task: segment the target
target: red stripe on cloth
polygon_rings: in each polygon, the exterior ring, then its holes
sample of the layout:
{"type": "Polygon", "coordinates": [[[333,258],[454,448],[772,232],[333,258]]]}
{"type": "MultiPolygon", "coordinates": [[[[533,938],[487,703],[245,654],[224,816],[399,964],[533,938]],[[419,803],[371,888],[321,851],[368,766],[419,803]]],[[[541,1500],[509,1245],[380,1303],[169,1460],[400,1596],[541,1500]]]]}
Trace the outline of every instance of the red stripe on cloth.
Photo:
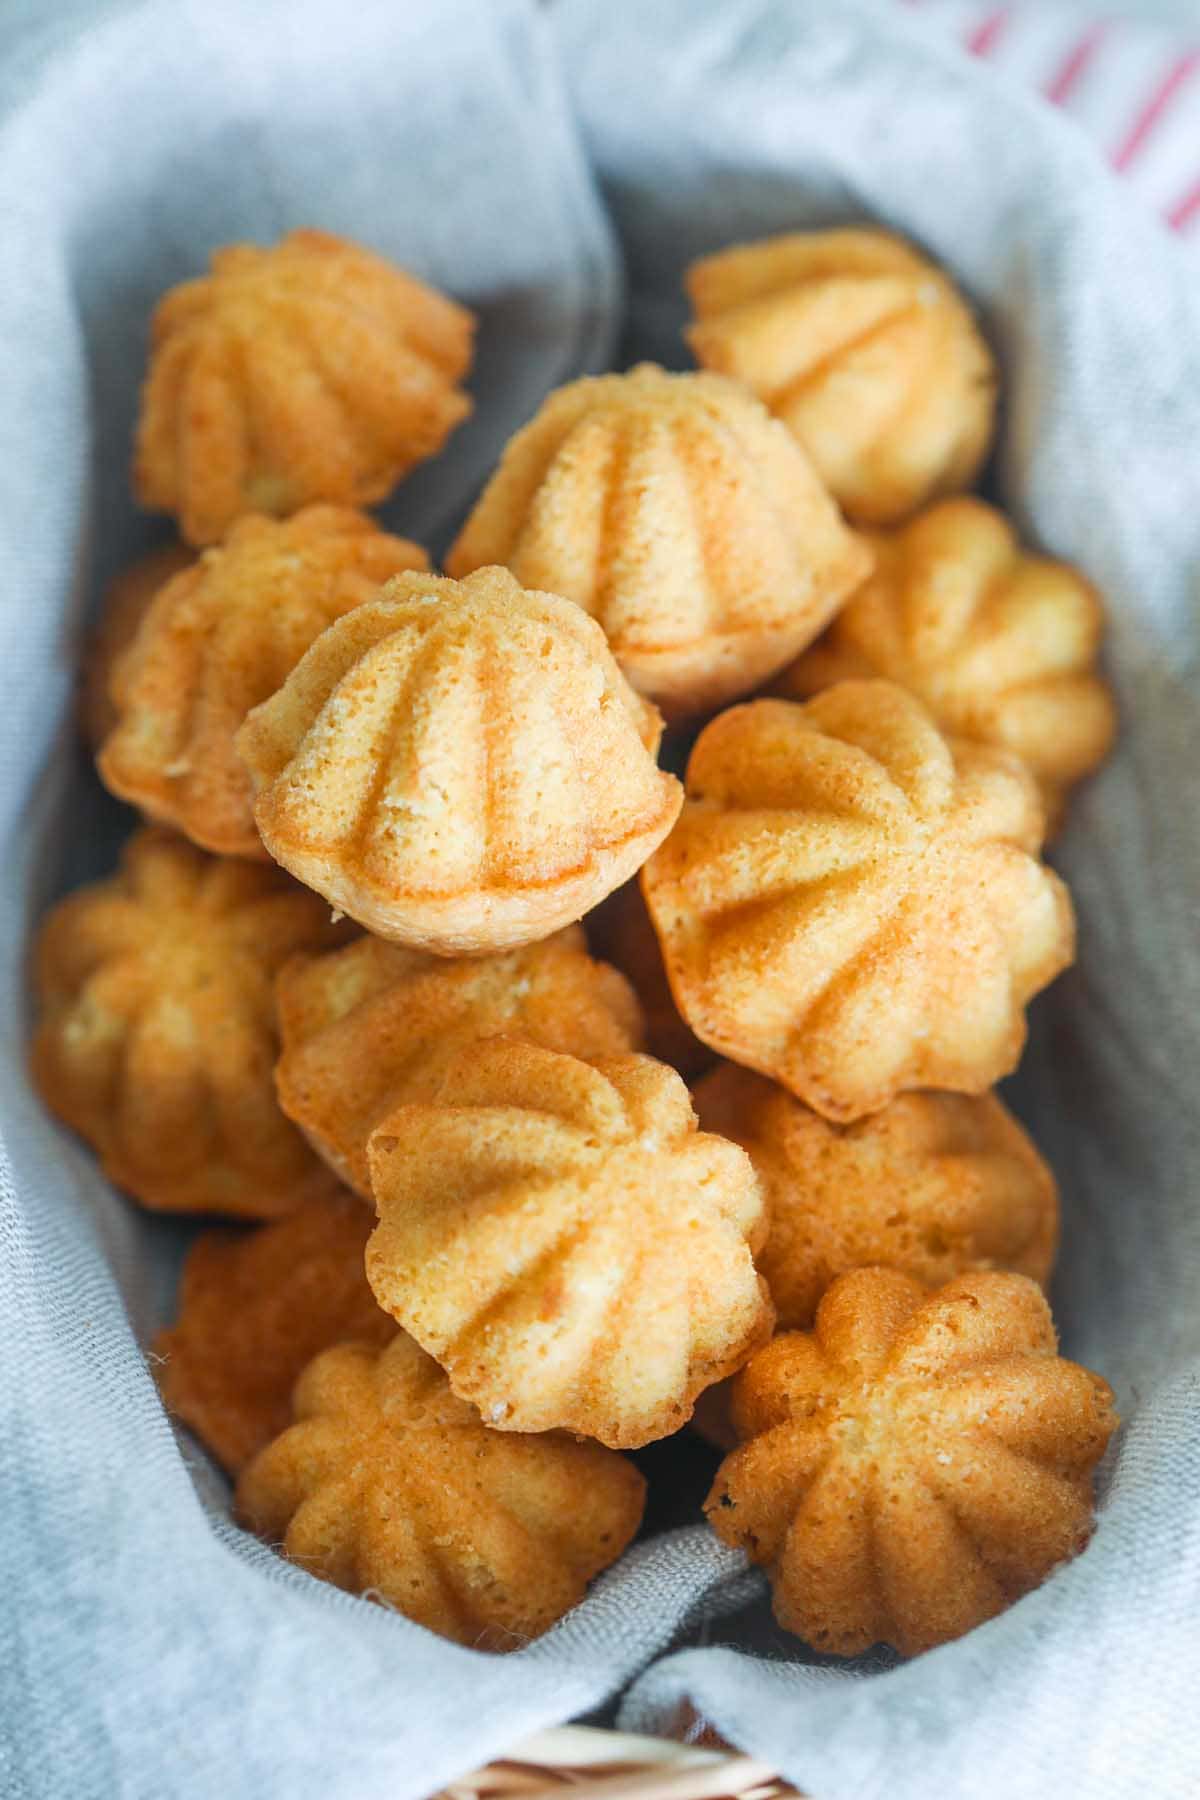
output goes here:
{"type": "Polygon", "coordinates": [[[1166,215],[1167,222],[1174,230],[1184,230],[1200,212],[1200,181],[1198,181],[1182,197],[1169,208],[1166,215]]]}
{"type": "Polygon", "coordinates": [[[1118,170],[1126,170],[1141,151],[1171,105],[1200,62],[1200,49],[1193,49],[1176,60],[1159,83],[1134,121],[1126,137],[1113,156],[1113,166],[1118,170]]]}
{"type": "Polygon", "coordinates": [[[1103,22],[1093,27],[1081,37],[1069,52],[1044,88],[1045,97],[1055,105],[1063,105],[1082,77],[1107,34],[1108,24],[1103,22]]]}
{"type": "Polygon", "coordinates": [[[981,21],[968,35],[965,41],[968,52],[980,57],[987,57],[993,52],[1010,21],[1010,13],[1006,7],[990,14],[981,21]]]}

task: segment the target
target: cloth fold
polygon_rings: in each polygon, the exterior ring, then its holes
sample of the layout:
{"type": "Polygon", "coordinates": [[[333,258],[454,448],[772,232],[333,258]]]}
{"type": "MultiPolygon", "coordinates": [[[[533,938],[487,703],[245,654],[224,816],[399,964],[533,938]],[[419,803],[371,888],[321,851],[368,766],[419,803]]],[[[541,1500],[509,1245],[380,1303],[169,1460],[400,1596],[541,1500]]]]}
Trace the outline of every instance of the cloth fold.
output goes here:
{"type": "Polygon", "coordinates": [[[288,1794],[291,1800],[414,1799],[523,1736],[624,1694],[622,1723],[663,1729],[685,1695],[732,1738],[825,1800],[963,1793],[1033,1800],[1066,1779],[1079,1797],[1195,1793],[1200,1760],[1187,1689],[1200,1640],[1199,1135],[1192,1093],[1200,983],[1195,897],[1200,890],[1200,522],[1190,465],[1200,433],[1200,331],[1184,260],[1064,124],[862,0],[830,8],[771,0],[660,0],[644,8],[564,0],[548,16],[519,0],[239,3],[235,0],[13,0],[0,19],[0,361],[6,405],[0,423],[0,1142],[0,1581],[6,1617],[0,1664],[0,1793],[7,1799],[288,1794]],[[1061,853],[1083,916],[1081,967],[1041,1004],[1016,1100],[1064,1180],[1067,1245],[1055,1298],[1069,1350],[1116,1382],[1127,1417],[1093,1547],[1040,1592],[968,1639],[908,1665],[822,1666],[768,1625],[760,1583],[698,1525],[641,1544],[554,1633],[506,1659],[472,1654],[308,1578],[228,1523],[226,1487],[165,1422],[141,1349],[166,1314],[186,1227],[142,1215],[107,1189],[86,1153],[47,1120],[24,1080],[26,935],[55,892],[108,866],[129,816],[104,799],[74,742],[70,701],[82,621],[101,581],[152,538],[128,498],[127,459],[148,314],[162,288],[199,268],[213,245],[315,222],[372,244],[469,301],[483,316],[475,416],[437,462],[400,487],[387,522],[440,548],[508,435],[556,382],[641,354],[682,366],[682,265],[719,243],[797,224],[873,215],[917,236],[970,288],[1005,363],[1008,404],[996,482],[1027,533],[1086,567],[1110,598],[1124,737],[1113,766],[1079,801],[1061,853]],[[576,114],[618,232],[631,295],[621,345],[621,268],[572,117],[576,114]]]}

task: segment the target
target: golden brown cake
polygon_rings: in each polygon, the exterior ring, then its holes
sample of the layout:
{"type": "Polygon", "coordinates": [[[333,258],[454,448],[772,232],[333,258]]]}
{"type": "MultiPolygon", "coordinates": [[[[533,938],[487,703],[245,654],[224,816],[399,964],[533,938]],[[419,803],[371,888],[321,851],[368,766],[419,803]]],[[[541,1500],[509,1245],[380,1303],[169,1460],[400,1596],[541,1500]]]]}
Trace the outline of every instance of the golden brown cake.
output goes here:
{"type": "Polygon", "coordinates": [[[195,555],[183,545],[170,544],[148,552],[119,574],[105,589],[98,619],[85,648],[80,694],[80,724],[88,747],[96,751],[115,725],[117,716],[110,697],[109,685],[112,669],[133,638],[155,595],[175,576],[191,565],[195,555]]]}
{"type": "Polygon", "coordinates": [[[759,685],[813,639],[870,567],[869,552],[849,531],[800,448],[750,393],[716,375],[672,375],[645,363],[629,372],[579,380],[552,393],[532,421],[515,436],[446,561],[450,574],[462,576],[486,564],[504,564],[524,586],[565,595],[598,619],[627,678],[672,718],[709,710],[759,685]]]}
{"type": "Polygon", "coordinates": [[[852,228],[786,234],[726,249],[692,264],[685,280],[697,320],[686,335],[700,364],[745,382],[793,433],[850,519],[866,524],[894,524],[929,499],[969,487],[986,456],[993,430],[997,376],[992,356],[961,296],[945,275],[909,243],[878,229],[852,228]]]}
{"type": "Polygon", "coordinates": [[[725,1063],[697,1085],[692,1097],[703,1128],[740,1142],[755,1164],[767,1196],[770,1235],[756,1262],[767,1282],[781,1328],[810,1326],[820,1298],[833,1279],[851,1268],[874,1265],[897,1269],[932,1288],[973,1270],[998,1268],[1024,1274],[1043,1284],[1049,1277],[1058,1236],[1058,1196],[1054,1176],[1024,1131],[993,1093],[973,1096],[934,1092],[903,1093],[880,1112],[850,1125],[831,1124],[766,1078],[725,1063]]]}
{"type": "Polygon", "coordinates": [[[596,1444],[575,1441],[561,1433],[520,1437],[488,1430],[473,1408],[454,1396],[440,1369],[410,1339],[399,1333],[384,1351],[350,1343],[327,1350],[307,1366],[295,1389],[296,1422],[251,1462],[238,1483],[236,1509],[241,1521],[319,1578],[382,1602],[445,1637],[482,1648],[508,1649],[540,1634],[580,1601],[591,1579],[617,1559],[639,1529],[645,1482],[630,1461],[596,1444]]]}
{"type": "Polygon", "coordinates": [[[320,1166],[302,1137],[277,1107],[271,1075],[278,1050],[272,978],[285,960],[303,948],[332,947],[340,940],[323,903],[272,867],[210,857],[163,828],[143,828],[126,844],[117,875],[78,890],[54,908],[41,927],[34,956],[40,1017],[32,1047],[32,1072],[45,1103],[95,1149],[110,1180],[150,1209],[261,1218],[278,1216],[297,1205],[300,1179],[320,1166]]]}
{"type": "Polygon", "coordinates": [[[672,826],[682,801],[680,785],[653,762],[662,726],[656,711],[629,688],[595,623],[559,596],[524,591],[507,571],[487,568],[462,582],[408,574],[391,581],[383,597],[357,609],[318,638],[277,695],[249,715],[237,743],[259,791],[254,814],[264,842],[276,860],[378,936],[444,955],[504,949],[539,940],[578,918],[638,869],[672,826]]]}
{"type": "Polygon", "coordinates": [[[179,829],[202,847],[223,854],[267,858],[253,818],[253,791],[249,775],[234,748],[234,737],[250,709],[275,693],[314,639],[334,621],[376,595],[386,579],[402,570],[426,570],[427,556],[416,544],[381,531],[367,515],[349,508],[321,505],[306,508],[282,523],[260,515],[240,519],[221,546],[210,550],[159,593],[113,672],[109,688],[116,720],[97,758],[100,775],[110,790],[156,820],[179,829]]]}
{"type": "Polygon", "coordinates": [[[348,1338],[382,1347],[396,1335],[396,1324],[377,1304],[365,1277],[364,1250],[374,1220],[361,1202],[323,1169],[307,1181],[299,1205],[284,1218],[249,1231],[207,1231],[194,1242],[183,1267],[176,1322],[154,1339],[155,1373],[166,1408],[188,1425],[229,1473],[235,1476],[252,1457],[291,1423],[291,1392],[304,1366],[319,1352],[348,1338]]]}
{"type": "Polygon", "coordinates": [[[844,1123],[880,1109],[903,1090],[928,1087],[981,1094],[1016,1065],[1025,1039],[1024,1004],[1073,959],[1074,916],[1066,887],[1037,860],[1044,820],[1034,781],[1019,760],[993,747],[944,739],[923,707],[902,689],[884,682],[845,682],[803,706],[780,700],[760,700],[722,713],[699,737],[687,769],[687,802],[675,831],[643,872],[643,886],[679,1009],[698,1036],[728,1057],[775,1079],[827,1118],[844,1123]]]}
{"type": "Polygon", "coordinates": [[[1003,1610],[1085,1546],[1093,1527],[1093,1472],[1118,1421],[1107,1382],[1058,1356],[1050,1310],[1038,1286],[1023,1276],[994,1272],[962,1276],[931,1296],[909,1276],[866,1268],[840,1277],[821,1301],[813,1333],[784,1333],[754,1359],[733,1384],[733,1416],[742,1444],[720,1468],[704,1509],[718,1536],[769,1569],[777,1620],[818,1650],[850,1656],[883,1642],[910,1656],[957,1637],[1003,1610]]]}
{"type": "Polygon", "coordinates": [[[1061,819],[1069,787],[1097,768],[1111,747],[1116,727],[1114,697],[1096,667],[1104,621],[1102,605],[1094,588],[1072,566],[1024,552],[1004,515],[977,499],[961,497],[934,505],[896,533],[873,535],[877,567],[820,640],[780,678],[779,692],[804,699],[841,680],[879,676],[896,682],[921,698],[944,731],[1006,749],[1020,755],[1038,779],[1049,820],[1061,819]]]}
{"type": "Polygon", "coordinates": [[[431,1097],[449,1064],[472,1042],[504,1033],[587,1058],[641,1049],[643,1030],[638,1002],[622,974],[588,955],[582,929],[576,925],[525,949],[472,958],[439,958],[367,936],[334,953],[294,958],[281,972],[276,985],[282,1052],[275,1076],[279,1102],[328,1164],[362,1195],[371,1196],[366,1145],[373,1129],[402,1103],[431,1097]]]}
{"type": "Polygon", "coordinates": [[[367,1248],[367,1275],[379,1301],[445,1368],[455,1392],[478,1407],[487,1423],[513,1433],[562,1428],[619,1448],[632,1448],[668,1434],[686,1422],[699,1391],[737,1369],[770,1332],[773,1315],[750,1254],[763,1228],[762,1192],[746,1153],[725,1140],[699,1133],[686,1088],[675,1072],[645,1056],[622,1056],[589,1062],[500,1037],[473,1048],[447,1071],[437,1100],[399,1108],[370,1140],[371,1177],[380,1223],[367,1248]]]}
{"type": "Polygon", "coordinates": [[[586,920],[588,939],[595,951],[624,974],[637,997],[645,1021],[646,1049],[690,1080],[714,1063],[714,1053],[691,1032],[675,1005],[663,963],[660,947],[637,880],[632,880],[606,899],[586,920]]]}
{"type": "Polygon", "coordinates": [[[474,318],[467,310],[383,258],[321,230],[296,230],[272,247],[230,245],[213,253],[210,274],[173,287],[160,302],[152,320],[149,370],[142,395],[134,468],[135,489],[142,506],[177,514],[184,539],[198,546],[218,541],[237,517],[252,512],[284,516],[317,501],[361,506],[383,499],[407,469],[436,453],[472,405],[457,385],[470,367],[474,318]]]}

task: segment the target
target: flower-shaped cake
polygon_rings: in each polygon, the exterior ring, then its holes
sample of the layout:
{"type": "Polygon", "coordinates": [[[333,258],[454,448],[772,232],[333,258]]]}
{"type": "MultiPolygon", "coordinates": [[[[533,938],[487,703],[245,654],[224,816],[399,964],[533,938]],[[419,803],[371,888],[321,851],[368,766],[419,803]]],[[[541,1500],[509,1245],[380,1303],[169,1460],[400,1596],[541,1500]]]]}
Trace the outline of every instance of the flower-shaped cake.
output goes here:
{"type": "Polygon", "coordinates": [[[291,1394],[298,1376],[315,1354],[343,1340],[354,1339],[381,1346],[396,1336],[396,1324],[378,1305],[366,1280],[363,1251],[374,1222],[366,1207],[323,1170],[308,1180],[300,1204],[288,1216],[249,1231],[210,1231],[199,1237],[190,1249],[182,1271],[176,1322],[154,1340],[157,1382],[168,1409],[190,1427],[225,1468],[234,1475],[291,1421],[291,1394]]]}
{"type": "Polygon", "coordinates": [[[904,1093],[879,1112],[847,1126],[829,1123],[771,1081],[726,1063],[699,1083],[692,1096],[703,1128],[731,1138],[748,1151],[766,1190],[771,1235],[756,1261],[770,1289],[780,1328],[809,1327],[822,1294],[834,1278],[852,1268],[873,1265],[897,1269],[934,1288],[972,1269],[1008,1269],[1045,1283],[1049,1276],[1058,1235],[1058,1196],[1053,1175],[1021,1127],[993,1093],[973,1096],[936,1092],[904,1093]]]}
{"type": "Polygon", "coordinates": [[[790,233],[726,249],[691,265],[686,282],[697,319],[686,335],[701,365],[745,382],[792,431],[849,517],[863,524],[888,524],[905,517],[926,500],[969,487],[987,452],[993,428],[997,377],[992,357],[963,299],[943,273],[909,244],[876,228],[790,233]]]}
{"type": "Polygon", "coordinates": [[[1065,886],[1037,860],[1044,822],[1035,783],[1018,759],[991,747],[943,738],[923,706],[903,690],[884,682],[845,682],[804,705],[769,699],[731,709],[709,724],[696,743],[687,772],[688,800],[675,831],[643,872],[643,886],[679,1009],[698,1036],[725,1055],[782,1083],[825,1117],[845,1122],[879,1109],[902,1090],[927,1086],[980,1094],[1015,1066],[1024,1043],[1024,1004],[1073,959],[1073,912],[1065,886]]]}
{"type": "Polygon", "coordinates": [[[709,710],[757,686],[814,637],[871,566],[868,549],[848,531],[804,453],[752,395],[717,375],[672,375],[645,363],[630,372],[583,379],[556,391],[514,439],[446,561],[450,573],[461,576],[486,564],[504,564],[524,585],[565,595],[598,619],[628,680],[672,717],[709,710]]]}
{"type": "Polygon", "coordinates": [[[254,823],[252,782],[234,747],[235,735],[250,709],[275,693],[315,638],[337,619],[375,596],[390,575],[428,567],[419,546],[381,531],[365,513],[321,504],[280,522],[259,515],[239,520],[221,546],[210,550],[159,593],[113,670],[109,688],[116,720],[98,756],[99,773],[111,791],[215,853],[267,858],[254,823]]]}
{"type": "Polygon", "coordinates": [[[1024,552],[1004,515],[973,497],[939,502],[894,534],[875,535],[876,571],[839,614],[823,638],[795,663],[780,680],[779,692],[803,699],[842,679],[879,676],[905,687],[923,700],[943,730],[1018,753],[1039,780],[1048,815],[1054,821],[1063,813],[1068,787],[1100,765],[1115,734],[1115,709],[1110,689],[1095,668],[1104,621],[1099,595],[1072,566],[1024,552]]]}
{"type": "Polygon", "coordinates": [[[366,1143],[375,1127],[400,1104],[435,1093],[447,1065],[472,1042],[504,1033],[587,1058],[640,1049],[642,1040],[640,1008],[627,982],[615,969],[588,956],[582,929],[574,925],[532,946],[491,956],[440,958],[367,936],[331,954],[297,957],[282,970],[276,986],[282,1054],[275,1074],[280,1104],[330,1165],[363,1196],[371,1195],[366,1143]]]}
{"type": "Polygon", "coordinates": [[[1101,1378],[1059,1357],[1049,1308],[1037,1284],[1017,1274],[981,1273],[960,1277],[931,1296],[919,1283],[892,1270],[864,1269],[841,1276],[822,1299],[813,1333],[782,1333],[733,1383],[732,1418],[742,1444],[719,1469],[704,1510],[719,1536],[769,1569],[778,1622],[822,1651],[851,1656],[881,1642],[912,1655],[957,1637],[1004,1609],[1084,1547],[1093,1529],[1093,1472],[1117,1423],[1111,1390],[1101,1378]]]}
{"type": "Polygon", "coordinates": [[[230,245],[213,253],[210,274],[183,283],[164,295],[153,316],[149,370],[143,391],[134,468],[135,491],[145,507],[177,513],[186,541],[200,546],[220,539],[237,517],[252,511],[284,516],[316,501],[362,506],[384,498],[405,471],[438,451],[450,432],[472,409],[458,383],[470,367],[474,321],[470,313],[422,281],[357,245],[318,230],[296,230],[272,247],[230,245]]]}
{"type": "Polygon", "coordinates": [[[737,1368],[770,1333],[773,1315],[750,1255],[764,1225],[760,1185],[743,1150],[698,1130],[686,1088],[676,1073],[647,1057],[626,1056],[589,1062],[500,1037],[475,1047],[447,1071],[437,1100],[399,1108],[370,1139],[372,1185],[380,1222],[367,1250],[367,1274],[379,1302],[445,1367],[455,1392],[476,1405],[487,1422],[513,1433],[562,1428],[624,1449],[667,1435],[687,1421],[698,1393],[737,1368]]]}
{"type": "Polygon", "coordinates": [[[398,1333],[385,1350],[350,1343],[329,1349],[310,1363],[295,1387],[295,1423],[256,1457],[239,1479],[235,1504],[241,1520],[310,1572],[351,1592],[366,1593],[446,1637],[483,1648],[510,1649],[545,1630],[583,1598],[588,1582],[618,1557],[639,1528],[645,1484],[631,1462],[609,1450],[559,1434],[516,1436],[487,1430],[472,1407],[453,1395],[440,1369],[410,1339],[398,1333]]]}
{"type": "Polygon", "coordinates": [[[35,955],[40,1016],[32,1050],[33,1074],[46,1105],[95,1148],[110,1179],[150,1209],[264,1218],[281,1215],[298,1204],[300,1178],[320,1167],[304,1139],[278,1108],[272,1076],[278,1048],[272,979],[282,963],[300,950],[335,946],[340,938],[323,903],[272,867],[208,856],[162,828],[145,828],[128,841],[117,875],[79,890],[57,905],[42,926],[35,955]]]}
{"type": "Polygon", "coordinates": [[[237,744],[259,790],[254,816],[267,848],[279,862],[377,935],[443,955],[501,949],[535,941],[576,920],[639,868],[672,826],[682,801],[681,787],[654,762],[662,721],[623,678],[597,625],[576,606],[554,595],[527,592],[503,569],[485,569],[460,582],[408,574],[319,637],[276,696],[250,713],[237,744]]]}

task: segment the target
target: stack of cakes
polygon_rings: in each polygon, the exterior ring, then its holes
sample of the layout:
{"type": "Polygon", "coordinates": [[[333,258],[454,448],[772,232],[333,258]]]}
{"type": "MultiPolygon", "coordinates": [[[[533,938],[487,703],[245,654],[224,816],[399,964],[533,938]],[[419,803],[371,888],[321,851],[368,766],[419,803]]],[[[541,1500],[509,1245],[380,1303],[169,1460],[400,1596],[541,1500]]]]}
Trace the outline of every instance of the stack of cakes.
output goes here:
{"type": "Polygon", "coordinates": [[[1021,1056],[1027,1004],[1074,956],[1072,902],[1040,850],[1113,737],[1112,701],[1096,670],[1101,605],[1076,571],[1025,550],[997,511],[969,497],[994,429],[995,365],[963,298],[917,251],[882,231],[802,233],[721,252],[689,270],[698,373],[643,366],[560,388],[512,441],[437,576],[424,553],[363,513],[464,418],[473,321],[464,309],[368,252],[315,231],[217,253],[210,274],[166,295],[155,317],[134,472],[142,503],[177,515],[183,537],[114,588],[85,672],[84,716],[104,782],[146,816],[113,877],[68,897],[42,927],[34,1074],[49,1106],[94,1146],[111,1178],[145,1207],[260,1222],[198,1239],[184,1273],[177,1324],[158,1339],[163,1397],[237,1480],[237,1515],[315,1573],[462,1641],[502,1649],[551,1626],[637,1533],[645,1481],[625,1453],[695,1423],[728,1449],[705,1507],[714,1531],[769,1568],[779,1620],[825,1651],[928,1648],[996,1613],[1087,1542],[1094,1467],[1116,1422],[1105,1383],[1061,1358],[1044,1296],[1059,1230],[1054,1176],[992,1089],[1021,1056]],[[659,765],[665,723],[684,778],[659,765]]]}

